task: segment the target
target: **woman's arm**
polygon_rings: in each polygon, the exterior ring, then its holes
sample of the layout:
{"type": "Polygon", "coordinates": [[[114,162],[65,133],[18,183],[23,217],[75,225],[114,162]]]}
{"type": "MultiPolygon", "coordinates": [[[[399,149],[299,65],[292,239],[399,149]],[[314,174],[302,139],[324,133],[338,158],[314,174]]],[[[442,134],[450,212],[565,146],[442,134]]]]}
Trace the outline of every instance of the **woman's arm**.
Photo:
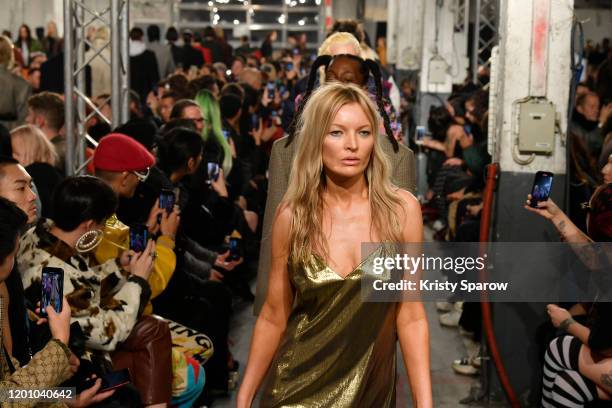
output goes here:
{"type": "Polygon", "coordinates": [[[549,220],[553,224],[564,241],[571,243],[588,243],[593,241],[578,228],[560,208],[556,205],[552,199],[538,202],[537,208],[530,207],[531,195],[529,194],[526,202],[524,208],[541,216],[549,220]]]}
{"type": "Polygon", "coordinates": [[[558,328],[579,339],[584,344],[587,346],[591,330],[587,327],[575,321],[569,312],[565,309],[553,304],[549,304],[547,307],[547,311],[554,327],[558,328]]]}
{"type": "MultiPolygon", "coordinates": [[[[429,331],[427,319],[422,302],[400,302],[397,308],[396,324],[400,345],[410,384],[414,406],[418,408],[425,407],[433,407],[430,368],[429,331]]],[[[410,242],[419,243],[423,241],[423,225],[420,205],[417,199],[411,194],[405,191],[399,192],[405,202],[404,207],[405,215],[403,237],[404,242],[410,242]]]]}
{"type": "Polygon", "coordinates": [[[287,268],[291,214],[290,208],[281,204],[277,210],[272,229],[272,254],[267,297],[255,325],[245,375],[238,394],[237,403],[238,408],[250,407],[260,385],[276,352],[286,327],[294,297],[293,289],[290,284],[287,268]]]}

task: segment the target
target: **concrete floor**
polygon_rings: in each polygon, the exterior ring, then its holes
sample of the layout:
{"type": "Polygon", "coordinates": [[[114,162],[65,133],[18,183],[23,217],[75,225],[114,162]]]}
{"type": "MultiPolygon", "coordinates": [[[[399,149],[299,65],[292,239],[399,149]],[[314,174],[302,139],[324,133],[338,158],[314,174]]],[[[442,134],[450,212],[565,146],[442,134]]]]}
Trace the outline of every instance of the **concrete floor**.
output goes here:
{"type": "MultiPolygon", "coordinates": [[[[435,303],[425,303],[430,328],[431,362],[431,373],[433,386],[434,406],[442,408],[461,406],[459,401],[468,396],[475,378],[458,375],[454,373],[451,367],[452,360],[465,356],[466,352],[458,330],[441,327],[438,321],[439,314],[435,309],[435,303]]],[[[240,378],[242,378],[248,355],[255,318],[252,313],[252,304],[239,301],[235,306],[235,313],[231,326],[230,339],[233,343],[231,349],[234,356],[240,363],[240,378]]],[[[401,356],[401,352],[398,344],[398,360],[397,407],[412,407],[412,402],[410,397],[408,381],[401,356]]],[[[215,401],[211,408],[235,408],[235,402],[236,390],[229,398],[219,399],[215,401]]],[[[431,240],[431,230],[426,229],[426,240],[431,240]]],[[[255,288],[253,283],[253,294],[255,288]]],[[[258,403],[254,403],[255,408],[258,403]]]]}

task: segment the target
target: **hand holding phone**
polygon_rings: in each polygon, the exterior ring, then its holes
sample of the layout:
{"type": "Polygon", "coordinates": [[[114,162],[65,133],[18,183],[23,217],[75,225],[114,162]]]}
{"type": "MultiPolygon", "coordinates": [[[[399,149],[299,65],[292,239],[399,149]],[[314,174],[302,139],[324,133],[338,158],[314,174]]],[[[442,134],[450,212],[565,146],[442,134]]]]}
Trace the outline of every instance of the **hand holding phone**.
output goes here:
{"type": "Polygon", "coordinates": [[[159,199],[159,207],[166,210],[167,213],[171,213],[174,209],[176,198],[173,190],[166,189],[162,189],[159,199]]]}
{"type": "Polygon", "coordinates": [[[41,296],[40,315],[47,318],[47,314],[46,310],[47,306],[52,306],[56,313],[61,313],[63,305],[63,294],[64,272],[61,268],[49,267],[43,267],[41,278],[41,296]]]}
{"type": "Polygon", "coordinates": [[[48,323],[52,338],[56,339],[68,346],[70,335],[70,327],[71,311],[67,299],[63,296],[62,301],[61,312],[56,312],[54,305],[48,305],[45,311],[45,318],[41,318],[36,321],[37,325],[48,323]]]}
{"type": "Polygon", "coordinates": [[[415,135],[415,142],[417,145],[422,144],[425,136],[425,126],[416,126],[415,135]]]}
{"type": "Polygon", "coordinates": [[[227,261],[236,261],[240,259],[241,258],[242,250],[242,242],[241,238],[234,237],[230,237],[229,242],[229,256],[227,257],[227,261]]]}
{"type": "MultiPolygon", "coordinates": [[[[124,369],[112,372],[104,375],[100,378],[101,382],[101,386],[97,393],[102,393],[108,391],[119,388],[131,383],[131,378],[130,373],[128,369],[124,369]]],[[[87,378],[81,385],[77,387],[77,392],[80,393],[84,391],[93,387],[98,379],[94,378],[87,378]]]]}
{"type": "Polygon", "coordinates": [[[274,82],[268,82],[267,86],[266,87],[268,93],[268,97],[271,101],[274,100],[275,96],[276,87],[274,82]]]}
{"type": "Polygon", "coordinates": [[[207,173],[208,177],[206,181],[209,186],[212,182],[217,181],[217,180],[219,176],[220,168],[219,164],[214,162],[208,162],[207,165],[207,173]]]}
{"type": "Polygon", "coordinates": [[[137,253],[143,252],[147,245],[149,238],[149,232],[147,228],[144,224],[136,224],[130,227],[130,249],[137,253]]]}
{"type": "Polygon", "coordinates": [[[538,208],[538,202],[547,201],[550,196],[552,186],[553,178],[554,176],[552,172],[538,171],[535,176],[531,194],[530,206],[534,208],[538,208]]]}

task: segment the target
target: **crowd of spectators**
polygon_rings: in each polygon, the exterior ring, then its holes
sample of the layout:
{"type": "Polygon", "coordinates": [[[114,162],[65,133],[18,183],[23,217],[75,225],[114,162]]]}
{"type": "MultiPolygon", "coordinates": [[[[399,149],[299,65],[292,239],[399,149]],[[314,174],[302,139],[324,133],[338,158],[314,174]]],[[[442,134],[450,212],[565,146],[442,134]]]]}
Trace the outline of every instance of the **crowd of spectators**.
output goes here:
{"type": "MultiPolygon", "coordinates": [[[[123,406],[202,406],[237,387],[239,362],[234,359],[228,334],[235,301],[255,301],[250,288],[257,274],[257,297],[265,297],[266,267],[266,223],[286,188],[269,178],[274,145],[290,145],[300,108],[316,86],[330,80],[354,83],[368,90],[381,113],[387,150],[397,152],[393,170],[394,183],[415,192],[414,159],[409,148],[426,156],[427,191],[422,200],[424,214],[439,241],[478,242],[486,168],[492,159],[487,152],[488,72],[481,69],[477,81],[456,86],[445,104],[430,108],[425,138],[415,138],[415,81],[406,79],[397,85],[387,69],[384,39],[378,40],[374,51],[362,27],[354,21],[337,21],[320,49],[308,51],[305,36],[289,36],[286,49],[278,46],[277,32],[272,32],[256,47],[243,38],[234,50],[218,28],[208,27],[201,31],[168,29],[163,37],[158,26],[131,29],[129,37],[131,91],[128,122],[112,129],[111,77],[103,58],[110,58],[107,50],[95,56],[95,49],[109,41],[109,31],[102,26],[86,33],[93,48],[87,51],[87,95],[97,109],[84,130],[97,142],[87,147],[87,175],[67,176],[65,162],[67,147],[64,131],[63,43],[53,22],[35,38],[25,24],[12,43],[10,32],[0,37],[0,280],[3,303],[2,322],[10,322],[10,330],[3,329],[7,358],[3,359],[4,379],[23,386],[75,385],[118,368],[131,368],[134,383],[115,392],[96,394],[100,384],[81,392],[77,406],[119,403],[123,406]],[[50,310],[48,320],[36,318],[43,265],[63,268],[66,306],[59,315],[50,310]],[[26,378],[40,360],[53,361],[53,372],[40,381],[26,378]],[[138,249],[134,231],[150,238],[138,249]]],[[[607,41],[599,47],[586,47],[586,79],[577,86],[569,133],[571,192],[567,218],[587,235],[587,219],[583,204],[602,185],[612,182],[612,139],[611,52],[607,41]]],[[[441,325],[459,328],[468,340],[468,356],[451,363],[459,374],[477,374],[480,364],[481,317],[479,304],[451,302],[438,303],[441,325]]]]}
{"type": "Polygon", "coordinates": [[[130,121],[112,128],[111,77],[104,59],[110,51],[95,52],[110,39],[106,27],[88,29],[87,95],[97,109],[86,124],[86,131],[96,143],[86,146],[87,175],[69,176],[65,168],[66,146],[63,86],[63,42],[52,23],[37,41],[25,24],[13,44],[8,33],[0,38],[0,82],[10,91],[0,95],[0,196],[7,200],[6,218],[19,208],[28,218],[8,233],[21,236],[19,248],[7,248],[8,257],[15,255],[5,286],[12,342],[9,352],[23,366],[51,348],[49,339],[58,339],[57,319],[71,323],[69,335],[62,333],[53,351],[63,349],[68,359],[57,369],[73,365],[70,375],[44,379],[56,385],[80,385],[86,378],[129,367],[133,383],[112,393],[97,393],[99,383],[79,394],[81,407],[92,403],[127,406],[201,406],[231,392],[237,385],[239,363],[232,357],[229,325],[236,301],[254,301],[251,285],[257,272],[268,186],[268,169],[273,143],[289,133],[300,101],[325,76],[309,75],[313,64],[324,68],[329,79],[355,83],[371,89],[372,97],[388,114],[386,131],[394,141],[402,138],[400,119],[389,97],[397,87],[382,65],[365,57],[374,55],[361,26],[350,21],[337,23],[331,34],[341,32],[322,46],[319,55],[352,54],[352,62],[317,58],[317,50],[306,49],[306,36],[289,36],[286,49],[278,46],[278,34],[272,31],[259,46],[251,46],[247,38],[234,50],[223,37],[223,31],[209,26],[201,31],[168,29],[163,37],[159,27],[133,28],[129,34],[130,78],[130,121]],[[49,324],[32,325],[41,291],[41,271],[45,266],[64,269],[64,293],[68,305],[59,316],[49,313],[49,324]],[[134,240],[145,236],[149,238],[140,248],[134,240]]]}

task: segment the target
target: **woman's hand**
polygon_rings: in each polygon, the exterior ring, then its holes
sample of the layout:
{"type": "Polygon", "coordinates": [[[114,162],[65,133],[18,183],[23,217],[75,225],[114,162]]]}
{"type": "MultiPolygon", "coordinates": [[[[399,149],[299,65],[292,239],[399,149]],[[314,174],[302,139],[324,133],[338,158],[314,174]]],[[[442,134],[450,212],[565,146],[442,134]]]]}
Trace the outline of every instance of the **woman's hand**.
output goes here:
{"type": "Polygon", "coordinates": [[[537,208],[531,207],[530,205],[532,197],[530,193],[527,197],[527,200],[524,206],[524,208],[545,218],[549,220],[552,220],[564,214],[554,202],[551,198],[545,201],[541,201],[537,203],[537,208]]]}
{"type": "Polygon", "coordinates": [[[147,218],[146,226],[150,234],[155,235],[159,230],[158,217],[166,210],[159,207],[159,197],[155,202],[154,206],[151,208],[148,219],[147,218]]]}
{"type": "Polygon", "coordinates": [[[71,371],[74,376],[78,370],[79,365],[80,367],[80,361],[78,357],[74,354],[72,352],[69,358],[70,371],[71,371]]]}
{"type": "Polygon", "coordinates": [[[260,146],[262,142],[264,129],[263,126],[263,121],[260,117],[258,128],[256,129],[251,130],[249,133],[253,138],[257,146],[260,146]]]}
{"type": "Polygon", "coordinates": [[[104,400],[114,394],[115,390],[111,390],[103,392],[98,394],[99,389],[100,390],[102,383],[101,379],[97,379],[93,386],[83,391],[76,396],[76,400],[67,402],[67,405],[72,408],[77,408],[86,407],[95,404],[104,400]]]}
{"type": "Polygon", "coordinates": [[[146,280],[148,280],[149,277],[153,268],[154,260],[156,255],[155,250],[155,242],[150,239],[145,249],[142,253],[133,253],[130,262],[130,270],[133,275],[140,277],[146,280]]]}
{"type": "Polygon", "coordinates": [[[235,267],[239,265],[243,262],[243,258],[241,258],[237,260],[230,261],[226,261],[226,260],[230,253],[229,250],[224,253],[218,255],[214,265],[223,269],[227,271],[231,271],[236,268],[235,267]]]}
{"type": "Polygon", "coordinates": [[[455,157],[451,157],[444,161],[443,166],[461,166],[463,165],[463,161],[461,158],[455,157]]]}
{"type": "Polygon", "coordinates": [[[553,304],[549,304],[547,307],[547,311],[551,320],[551,322],[555,328],[559,328],[563,322],[567,320],[572,318],[571,314],[565,309],[553,304]]]}
{"type": "Polygon", "coordinates": [[[219,169],[219,174],[217,180],[213,180],[211,181],[211,185],[214,191],[216,191],[219,196],[222,197],[226,198],[229,196],[226,184],[225,181],[223,168],[219,169]]]}
{"type": "Polygon", "coordinates": [[[222,274],[214,269],[211,269],[210,274],[209,280],[213,281],[222,282],[224,277],[223,274],[222,274]]]}
{"type": "Polygon", "coordinates": [[[267,107],[271,101],[269,97],[267,88],[265,87],[264,86],[264,91],[262,95],[261,102],[262,106],[267,107]]]}
{"type": "Polygon", "coordinates": [[[180,222],[180,213],[179,206],[175,205],[171,214],[164,210],[161,214],[161,219],[160,228],[161,234],[175,240],[176,235],[180,222]]]}
{"type": "MultiPolygon", "coordinates": [[[[66,297],[63,297],[62,307],[62,311],[59,313],[56,312],[52,305],[48,305],[45,310],[47,314],[48,318],[49,327],[53,338],[58,340],[67,345],[68,345],[70,333],[70,328],[71,310],[66,297]]],[[[46,320],[42,319],[36,323],[41,324],[46,320]]]]}
{"type": "Polygon", "coordinates": [[[154,114],[157,114],[157,110],[158,108],[159,102],[157,97],[153,91],[152,92],[151,90],[147,96],[146,103],[147,105],[151,110],[154,114]]]}

